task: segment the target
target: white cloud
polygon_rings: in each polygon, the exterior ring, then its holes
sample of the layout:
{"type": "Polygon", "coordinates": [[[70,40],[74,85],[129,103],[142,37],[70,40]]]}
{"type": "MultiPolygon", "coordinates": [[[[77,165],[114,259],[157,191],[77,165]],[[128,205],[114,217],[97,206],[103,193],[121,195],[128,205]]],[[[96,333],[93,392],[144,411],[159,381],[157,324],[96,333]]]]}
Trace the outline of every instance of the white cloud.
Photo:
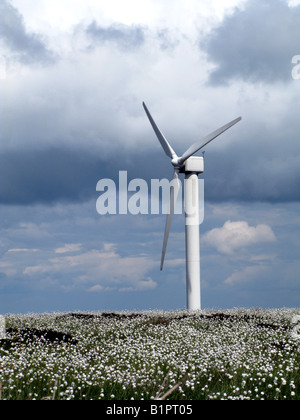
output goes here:
{"type": "Polygon", "coordinates": [[[288,3],[290,7],[295,7],[299,5],[300,5],[300,0],[288,0],[288,3]]]}
{"type": "Polygon", "coordinates": [[[205,243],[216,248],[220,252],[226,254],[232,254],[241,248],[260,243],[272,242],[276,241],[275,235],[270,226],[264,224],[260,224],[255,227],[249,226],[247,222],[243,221],[237,221],[235,222],[227,221],[222,228],[215,228],[205,234],[203,240],[205,243]]]}
{"type": "Polygon", "coordinates": [[[112,0],[108,2],[93,0],[47,0],[10,0],[14,6],[21,12],[25,19],[27,25],[31,30],[49,33],[58,29],[66,31],[70,31],[72,27],[80,22],[84,22],[95,19],[99,22],[110,24],[113,22],[120,22],[128,25],[133,24],[140,23],[151,26],[156,25],[172,27],[183,30],[189,31],[193,30],[193,24],[197,18],[203,17],[203,28],[208,27],[210,23],[223,18],[224,14],[231,10],[236,6],[243,3],[246,0],[228,0],[225,2],[222,0],[187,0],[184,2],[178,0],[129,0],[125,2],[122,0],[112,0]]]}
{"type": "MultiPolygon", "coordinates": [[[[24,269],[23,274],[33,276],[42,274],[51,277],[55,277],[59,274],[62,286],[71,289],[72,287],[83,286],[90,292],[108,290],[114,288],[120,291],[133,290],[145,290],[155,288],[157,284],[147,275],[148,271],[153,267],[154,263],[151,258],[139,255],[123,257],[117,253],[114,244],[106,243],[101,251],[95,249],[73,255],[64,255],[49,259],[41,264],[28,266],[24,269]],[[66,279],[69,279],[67,287],[66,285],[66,279]]],[[[65,254],[66,253],[80,251],[80,244],[67,244],[64,248],[56,248],[55,253],[65,254]]]]}
{"type": "MultiPolygon", "coordinates": [[[[141,280],[139,281],[138,286],[138,290],[152,290],[156,288],[157,287],[157,283],[150,277],[145,278],[147,279],[141,280]]],[[[137,290],[136,286],[131,286],[127,287],[123,287],[118,290],[121,292],[128,292],[132,291],[137,290]]]]}
{"type": "Polygon", "coordinates": [[[57,248],[55,249],[55,253],[62,254],[60,253],[65,253],[76,252],[80,250],[82,246],[82,245],[78,243],[76,244],[65,244],[64,247],[57,248]]]}
{"type": "Polygon", "coordinates": [[[95,285],[89,288],[88,289],[89,292],[95,292],[112,291],[117,289],[113,287],[105,287],[99,284],[95,285]]]}
{"type": "Polygon", "coordinates": [[[6,252],[38,252],[39,250],[39,249],[23,248],[12,248],[14,249],[10,249],[6,252]]]}
{"type": "Polygon", "coordinates": [[[259,265],[257,266],[248,266],[242,269],[243,270],[238,270],[236,271],[227,278],[224,282],[224,283],[228,285],[232,285],[234,284],[248,281],[252,279],[255,279],[265,271],[266,267],[259,265]]]}

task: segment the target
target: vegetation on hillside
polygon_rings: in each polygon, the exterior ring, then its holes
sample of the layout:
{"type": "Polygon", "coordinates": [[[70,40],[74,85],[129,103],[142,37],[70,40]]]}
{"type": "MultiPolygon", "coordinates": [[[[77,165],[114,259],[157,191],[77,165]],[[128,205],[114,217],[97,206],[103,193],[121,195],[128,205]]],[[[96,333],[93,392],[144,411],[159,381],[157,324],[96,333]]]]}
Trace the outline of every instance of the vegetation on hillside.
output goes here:
{"type": "Polygon", "coordinates": [[[64,313],[13,315],[6,315],[6,337],[0,340],[0,399],[14,400],[55,399],[151,400],[157,399],[188,400],[240,399],[247,400],[300,400],[300,342],[297,327],[300,317],[300,309],[259,310],[234,309],[225,311],[203,311],[192,313],[184,311],[165,312],[153,311],[134,313],[127,312],[111,313],[106,312],[92,313],[64,313]]]}

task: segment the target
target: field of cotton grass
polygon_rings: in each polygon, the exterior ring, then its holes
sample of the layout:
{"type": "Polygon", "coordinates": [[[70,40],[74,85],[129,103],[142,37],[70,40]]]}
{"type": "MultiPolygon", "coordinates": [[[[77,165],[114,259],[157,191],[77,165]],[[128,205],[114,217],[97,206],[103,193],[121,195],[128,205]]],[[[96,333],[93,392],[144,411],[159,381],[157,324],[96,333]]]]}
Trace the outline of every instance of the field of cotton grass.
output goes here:
{"type": "Polygon", "coordinates": [[[299,331],[300,309],[260,310],[235,309],[223,311],[204,311],[192,313],[184,311],[165,312],[153,311],[132,313],[128,312],[62,313],[19,315],[9,315],[5,316],[6,336],[0,340],[0,400],[95,400],[163,400],[300,400],[300,349],[299,331]]]}

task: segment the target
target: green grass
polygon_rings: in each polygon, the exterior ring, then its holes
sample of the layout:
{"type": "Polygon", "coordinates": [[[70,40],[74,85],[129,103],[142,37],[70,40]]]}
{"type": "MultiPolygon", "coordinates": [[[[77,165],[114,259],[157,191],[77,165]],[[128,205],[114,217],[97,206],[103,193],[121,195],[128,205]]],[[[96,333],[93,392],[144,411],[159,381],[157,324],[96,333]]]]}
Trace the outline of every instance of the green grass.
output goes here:
{"type": "Polygon", "coordinates": [[[200,400],[231,399],[300,400],[300,375],[299,336],[295,329],[295,319],[299,319],[300,309],[262,310],[235,309],[224,311],[206,311],[190,313],[184,311],[127,313],[64,313],[17,315],[6,315],[6,339],[0,340],[0,399],[15,400],[49,399],[74,400],[98,399],[107,400],[151,400],[158,398],[177,400],[200,400]]]}

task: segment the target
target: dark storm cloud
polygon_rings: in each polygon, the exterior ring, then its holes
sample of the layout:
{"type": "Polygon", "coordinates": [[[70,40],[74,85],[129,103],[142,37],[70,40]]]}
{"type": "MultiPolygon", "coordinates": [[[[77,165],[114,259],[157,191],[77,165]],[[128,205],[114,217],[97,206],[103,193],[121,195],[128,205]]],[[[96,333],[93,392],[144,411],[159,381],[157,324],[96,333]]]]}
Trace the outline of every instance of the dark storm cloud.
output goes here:
{"type": "Polygon", "coordinates": [[[112,42],[116,44],[123,49],[128,49],[141,46],[145,42],[144,30],[141,26],[137,26],[133,25],[129,26],[122,24],[113,24],[108,27],[103,27],[99,25],[94,21],[86,28],[87,35],[91,38],[97,43],[112,42]]]}
{"type": "Polygon", "coordinates": [[[294,161],[294,167],[291,168],[288,160],[285,162],[278,157],[273,160],[266,161],[261,157],[257,156],[254,160],[239,153],[238,160],[236,154],[228,155],[224,160],[224,155],[214,151],[214,156],[207,160],[205,179],[206,198],[210,201],[219,202],[232,200],[236,201],[253,202],[257,201],[266,202],[293,202],[300,201],[300,171],[299,166],[294,161]]]}
{"type": "MultiPolygon", "coordinates": [[[[128,182],[133,179],[138,178],[146,180],[150,192],[151,179],[172,178],[172,167],[168,159],[160,150],[145,155],[136,153],[130,154],[115,155],[105,160],[98,156],[82,150],[70,150],[66,148],[53,148],[41,151],[2,152],[0,156],[0,203],[26,205],[39,203],[76,202],[97,198],[99,194],[96,190],[96,184],[100,179],[107,178],[114,180],[118,188],[119,171],[127,171],[128,182]]],[[[215,150],[211,153],[207,149],[205,160],[205,200],[215,202],[232,201],[291,202],[300,201],[300,171],[297,157],[291,160],[290,156],[270,154],[266,151],[240,147],[235,147],[234,151],[227,149],[221,153],[215,150]]]]}
{"type": "Polygon", "coordinates": [[[0,170],[0,201],[4,204],[20,204],[49,203],[59,201],[78,201],[90,197],[95,190],[94,185],[97,179],[97,171],[100,172],[102,163],[94,159],[84,152],[69,151],[65,149],[52,148],[47,150],[40,151],[2,152],[0,156],[1,165],[0,170]]]}
{"type": "Polygon", "coordinates": [[[228,147],[221,152],[215,148],[212,153],[207,149],[205,165],[205,184],[206,198],[211,201],[235,201],[254,202],[259,201],[272,203],[300,201],[300,168],[299,164],[300,158],[299,154],[292,145],[297,142],[296,134],[290,138],[285,138],[285,132],[275,135],[271,132],[257,130],[251,135],[246,135],[241,138],[240,142],[228,147]],[[268,139],[274,138],[274,142],[268,139]]]}
{"type": "Polygon", "coordinates": [[[150,183],[150,178],[163,178],[172,176],[171,171],[162,153],[157,155],[147,153],[147,157],[134,155],[116,155],[104,160],[101,156],[94,155],[83,150],[70,150],[66,148],[52,148],[44,150],[16,151],[2,152],[0,156],[0,203],[26,205],[41,203],[72,202],[81,202],[96,197],[100,194],[96,192],[96,185],[99,180],[106,178],[113,179],[118,187],[119,171],[128,170],[128,182],[135,178],[141,178],[150,183]]]}
{"type": "Polygon", "coordinates": [[[252,82],[263,81],[269,83],[276,81],[291,81],[291,60],[294,55],[299,54],[300,24],[300,7],[289,8],[285,0],[250,0],[242,10],[237,9],[232,15],[227,17],[206,39],[201,45],[206,51],[210,60],[218,66],[210,75],[210,83],[215,84],[223,84],[234,78],[241,79],[252,82]]]}
{"type": "Polygon", "coordinates": [[[41,63],[50,63],[54,61],[54,56],[52,52],[48,50],[45,44],[39,35],[28,33],[26,30],[22,16],[17,9],[12,6],[8,1],[2,0],[0,7],[0,37],[3,41],[5,46],[13,53],[13,58],[24,64],[41,63]]]}

